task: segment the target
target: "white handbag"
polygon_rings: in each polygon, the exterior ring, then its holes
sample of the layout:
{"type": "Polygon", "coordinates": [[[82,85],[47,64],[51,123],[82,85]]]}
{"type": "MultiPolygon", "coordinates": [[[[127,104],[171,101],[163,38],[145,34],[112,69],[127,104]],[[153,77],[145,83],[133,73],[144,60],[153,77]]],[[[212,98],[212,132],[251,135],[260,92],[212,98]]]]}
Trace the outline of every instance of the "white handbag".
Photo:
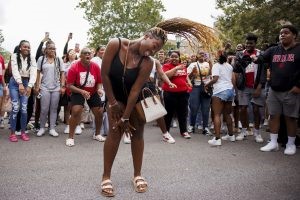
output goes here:
{"type": "Polygon", "coordinates": [[[168,113],[162,104],[158,95],[154,95],[150,89],[148,88],[143,88],[142,93],[142,100],[136,104],[136,109],[141,119],[145,122],[150,122],[158,119],[162,117],[168,113]],[[146,91],[150,93],[150,96],[146,98],[145,97],[145,93],[146,91]]]}

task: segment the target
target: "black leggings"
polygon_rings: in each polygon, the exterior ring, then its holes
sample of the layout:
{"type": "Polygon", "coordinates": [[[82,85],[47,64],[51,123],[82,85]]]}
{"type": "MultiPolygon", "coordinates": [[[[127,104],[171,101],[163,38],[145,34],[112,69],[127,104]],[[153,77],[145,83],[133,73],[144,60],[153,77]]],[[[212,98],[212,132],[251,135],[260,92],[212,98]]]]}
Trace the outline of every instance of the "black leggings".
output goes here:
{"type": "Polygon", "coordinates": [[[165,121],[168,132],[170,130],[171,122],[174,115],[176,113],[179,124],[180,132],[181,133],[187,132],[187,121],[188,109],[188,105],[189,93],[185,92],[163,92],[165,107],[167,111],[167,115],[165,115],[165,121]]]}

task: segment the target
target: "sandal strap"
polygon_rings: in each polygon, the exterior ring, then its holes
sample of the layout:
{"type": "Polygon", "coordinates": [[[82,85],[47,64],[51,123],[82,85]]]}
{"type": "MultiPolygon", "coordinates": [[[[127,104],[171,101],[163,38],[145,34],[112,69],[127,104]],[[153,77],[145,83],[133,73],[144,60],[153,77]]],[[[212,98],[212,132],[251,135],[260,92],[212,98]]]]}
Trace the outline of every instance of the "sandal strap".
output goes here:
{"type": "Polygon", "coordinates": [[[141,185],[147,185],[147,183],[144,178],[145,177],[139,176],[138,176],[133,179],[135,180],[133,180],[137,187],[141,185]]]}
{"type": "Polygon", "coordinates": [[[112,188],[112,181],[109,179],[107,179],[101,182],[101,186],[104,187],[106,185],[110,185],[112,188]]]}

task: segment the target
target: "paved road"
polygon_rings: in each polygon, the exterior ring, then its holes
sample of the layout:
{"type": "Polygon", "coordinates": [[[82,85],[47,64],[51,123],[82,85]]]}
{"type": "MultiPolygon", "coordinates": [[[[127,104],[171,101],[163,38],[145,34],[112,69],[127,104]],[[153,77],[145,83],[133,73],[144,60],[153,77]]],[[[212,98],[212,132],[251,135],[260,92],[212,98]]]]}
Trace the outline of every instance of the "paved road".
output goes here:
{"type": "MultiPolygon", "coordinates": [[[[167,144],[162,141],[159,129],[151,124],[147,124],[145,132],[145,148],[143,174],[149,183],[149,191],[144,194],[138,194],[134,192],[131,182],[133,172],[130,145],[121,144],[113,169],[112,179],[116,190],[116,199],[127,200],[131,199],[164,200],[170,199],[174,200],[181,199],[204,200],[235,199],[252,200],[256,199],[273,200],[300,200],[300,148],[295,156],[284,156],[282,147],[279,152],[265,153],[259,151],[260,144],[255,143],[253,137],[249,137],[246,141],[232,143],[223,141],[223,147],[210,147],[207,143],[208,137],[201,134],[194,134],[190,140],[183,139],[178,133],[178,129],[172,129],[171,132],[176,140],[176,144],[167,144]]],[[[57,139],[46,135],[41,138],[36,137],[31,134],[31,141],[14,143],[8,142],[8,130],[0,130],[0,200],[31,200],[35,199],[40,200],[48,199],[55,200],[79,200],[106,199],[99,194],[99,186],[101,178],[103,162],[103,143],[92,140],[92,132],[87,130],[75,139],[76,146],[69,148],[64,145],[66,135],[60,135],[57,139]]],[[[60,124],[57,129],[62,132],[63,128],[60,124]]],[[[265,132],[262,137],[268,138],[265,132]]]]}

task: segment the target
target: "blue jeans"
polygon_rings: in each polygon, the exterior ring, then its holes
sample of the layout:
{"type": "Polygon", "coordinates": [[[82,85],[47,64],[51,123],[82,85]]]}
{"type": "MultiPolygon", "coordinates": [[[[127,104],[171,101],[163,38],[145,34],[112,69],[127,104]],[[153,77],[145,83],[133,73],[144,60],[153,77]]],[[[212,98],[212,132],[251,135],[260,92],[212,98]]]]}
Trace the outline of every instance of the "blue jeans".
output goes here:
{"type": "Polygon", "coordinates": [[[196,119],[197,115],[199,109],[201,109],[203,124],[203,128],[204,128],[208,127],[208,123],[210,107],[211,98],[205,97],[201,95],[202,86],[193,86],[192,93],[191,91],[189,100],[190,116],[190,124],[191,126],[195,126],[196,119]]]}
{"type": "MultiPolygon", "coordinates": [[[[20,109],[21,111],[21,119],[20,117],[21,132],[25,132],[27,124],[27,108],[28,98],[30,98],[26,95],[20,95],[19,92],[19,86],[17,82],[15,81],[13,77],[11,77],[9,84],[9,89],[11,100],[12,106],[12,110],[10,114],[10,123],[11,131],[14,132],[16,131],[17,115],[20,109]]],[[[25,89],[28,85],[28,81],[27,79],[23,79],[22,82],[25,89]]]]}

